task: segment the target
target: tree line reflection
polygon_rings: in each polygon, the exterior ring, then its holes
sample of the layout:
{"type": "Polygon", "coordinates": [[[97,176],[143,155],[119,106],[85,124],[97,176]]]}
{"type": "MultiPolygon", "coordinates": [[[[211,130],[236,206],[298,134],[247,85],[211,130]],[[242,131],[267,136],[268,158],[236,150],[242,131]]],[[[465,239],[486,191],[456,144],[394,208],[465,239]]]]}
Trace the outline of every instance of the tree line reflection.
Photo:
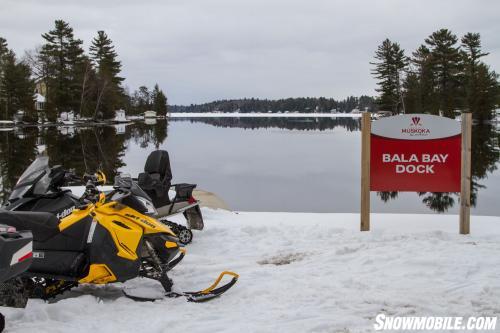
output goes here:
{"type": "Polygon", "coordinates": [[[355,119],[348,117],[329,118],[299,117],[295,118],[277,117],[218,117],[208,118],[175,118],[170,121],[188,121],[192,123],[203,123],[218,127],[227,128],[260,129],[258,128],[275,128],[293,130],[318,131],[330,130],[339,127],[351,132],[360,130],[360,123],[359,119],[355,119]]]}
{"type": "Polygon", "coordinates": [[[55,127],[20,127],[7,131],[0,131],[0,203],[7,200],[11,191],[21,174],[36,157],[39,152],[46,151],[49,157],[51,165],[62,165],[67,169],[73,169],[78,176],[87,173],[92,173],[98,170],[103,170],[111,182],[120,168],[124,166],[124,155],[129,144],[139,145],[144,148],[150,146],[157,148],[166,140],[168,124],[165,120],[159,120],[153,124],[137,123],[128,125],[122,124],[111,126],[77,127],[67,127],[63,126],[55,127]]]}
{"type": "MultiPolygon", "coordinates": [[[[159,148],[165,141],[168,135],[168,122],[159,120],[151,125],[141,122],[125,125],[86,127],[26,127],[5,131],[0,129],[0,202],[5,202],[19,177],[40,151],[46,150],[50,158],[51,165],[62,165],[66,168],[75,170],[75,174],[82,175],[99,169],[104,171],[111,181],[124,164],[124,157],[128,146],[159,148]]],[[[360,120],[348,118],[189,118],[186,121],[203,123],[219,127],[230,127],[247,129],[274,128],[308,131],[317,130],[331,130],[339,127],[349,131],[360,131],[360,120]]],[[[480,190],[486,188],[485,181],[488,176],[497,169],[500,156],[500,132],[491,125],[473,126],[472,149],[472,205],[476,207],[480,194],[480,190]]],[[[435,193],[426,192],[417,194],[424,205],[434,212],[445,212],[459,203],[458,193],[435,193]]],[[[399,192],[378,192],[377,196],[384,202],[397,199],[399,192]]]]}

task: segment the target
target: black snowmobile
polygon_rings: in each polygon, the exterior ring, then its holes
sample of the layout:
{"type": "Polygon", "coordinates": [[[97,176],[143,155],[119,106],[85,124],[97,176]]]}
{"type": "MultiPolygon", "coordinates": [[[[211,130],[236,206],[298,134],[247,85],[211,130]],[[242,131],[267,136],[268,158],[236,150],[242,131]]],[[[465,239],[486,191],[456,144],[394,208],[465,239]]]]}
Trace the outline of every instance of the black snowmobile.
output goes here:
{"type": "Polygon", "coordinates": [[[137,181],[138,186],[145,191],[155,206],[157,213],[156,217],[161,221],[169,226],[178,236],[181,243],[186,244],[191,243],[193,235],[190,229],[197,230],[202,230],[204,226],[203,218],[198,201],[193,196],[193,191],[196,187],[196,184],[189,184],[183,183],[171,185],[172,175],[169,156],[168,152],[164,150],[155,150],[148,157],[144,168],[144,172],[139,174],[137,181]],[[182,213],[187,221],[187,227],[168,221],[171,216],[182,213]],[[174,199],[170,199],[169,191],[175,190],[174,199]]]}
{"type": "MultiPolygon", "coordinates": [[[[139,174],[138,179],[133,179],[135,190],[133,194],[147,202],[152,202],[153,206],[145,214],[156,218],[171,228],[178,237],[180,242],[185,245],[192,241],[193,235],[190,229],[202,230],[204,226],[203,219],[198,200],[193,197],[192,193],[196,184],[175,184],[171,186],[172,173],[170,167],[169,157],[166,151],[156,150],[148,156],[143,173],[139,174]],[[186,219],[188,227],[169,221],[169,217],[182,213],[186,219]],[[176,192],[172,200],[169,196],[169,192],[172,188],[176,192]]],[[[53,214],[60,219],[70,214],[75,208],[80,198],[74,194],[77,187],[65,187],[68,183],[81,180],[73,177],[60,166],[49,167],[49,157],[40,155],[26,170],[22,175],[29,174],[31,169],[45,169],[45,176],[29,187],[19,181],[14,188],[4,209],[14,211],[33,211],[48,212],[53,214]]],[[[103,191],[108,192],[113,190],[113,186],[103,186],[103,191]]],[[[126,176],[117,176],[117,180],[126,176]]]]}
{"type": "MultiPolygon", "coordinates": [[[[105,193],[98,190],[98,185],[105,183],[105,177],[101,172],[93,176],[86,176],[86,189],[83,196],[73,201],[71,196],[64,196],[74,207],[58,206],[70,212],[59,219],[54,213],[46,212],[53,202],[60,203],[64,200],[53,200],[54,195],[61,196],[61,190],[52,191],[51,187],[58,186],[65,179],[76,178],[72,174],[58,167],[47,170],[47,157],[39,157],[22,175],[14,192],[38,194],[43,195],[37,200],[28,201],[23,204],[35,211],[15,211],[0,210],[0,220],[19,229],[28,229],[33,231],[33,264],[22,276],[23,287],[33,298],[50,299],[82,283],[101,284],[124,282],[137,277],[142,277],[159,281],[163,287],[163,296],[172,297],[186,297],[188,301],[203,302],[219,296],[233,286],[238,279],[238,275],[232,272],[223,272],[212,286],[201,291],[193,292],[172,292],[173,281],[166,274],[181,261],[185,254],[185,249],[179,244],[178,239],[170,228],[147,214],[153,207],[152,203],[147,201],[141,189],[130,180],[119,178],[112,191],[105,193]],[[228,275],[233,277],[231,281],[222,286],[218,286],[223,277],[228,275]]],[[[128,294],[124,291],[127,296],[139,300],[152,300],[157,299],[128,294]]]]}
{"type": "MultiPolygon", "coordinates": [[[[3,224],[0,224],[0,306],[17,307],[24,307],[28,299],[27,293],[23,291],[22,284],[18,277],[22,273],[28,269],[32,261],[32,234],[28,231],[17,231],[14,227],[3,224]]],[[[3,331],[5,324],[4,316],[0,312],[0,332],[3,331]]]]}

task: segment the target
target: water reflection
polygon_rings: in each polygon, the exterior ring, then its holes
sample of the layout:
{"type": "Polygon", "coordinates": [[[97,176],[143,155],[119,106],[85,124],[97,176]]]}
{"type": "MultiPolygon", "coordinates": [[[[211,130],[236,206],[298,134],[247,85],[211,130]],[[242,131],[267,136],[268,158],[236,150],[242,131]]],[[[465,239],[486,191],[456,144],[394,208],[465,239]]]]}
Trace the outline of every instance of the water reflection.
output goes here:
{"type": "Polygon", "coordinates": [[[360,120],[347,117],[331,118],[315,118],[311,117],[297,118],[271,118],[259,117],[253,118],[245,117],[239,118],[233,117],[235,118],[175,118],[171,120],[185,121],[189,121],[193,123],[204,123],[218,127],[229,128],[257,129],[262,128],[275,128],[291,130],[303,130],[307,131],[316,130],[323,131],[333,129],[337,127],[343,128],[351,132],[360,130],[360,120]]]}
{"type": "Polygon", "coordinates": [[[112,181],[120,168],[125,167],[124,158],[125,152],[130,142],[143,147],[159,147],[165,140],[167,136],[167,122],[163,120],[150,125],[144,123],[126,124],[120,124],[108,126],[80,127],[71,126],[47,127],[19,127],[14,130],[0,132],[0,202],[5,202],[17,180],[26,167],[33,161],[39,152],[46,151],[50,159],[51,165],[62,165],[66,168],[75,170],[77,176],[103,169],[108,178],[112,181]]]}
{"type": "MultiPolygon", "coordinates": [[[[360,120],[349,118],[190,118],[185,120],[175,119],[170,125],[164,120],[147,123],[141,122],[108,126],[86,127],[24,127],[0,132],[0,203],[5,201],[19,176],[40,151],[47,150],[52,165],[61,164],[81,175],[101,168],[111,181],[120,169],[134,173],[142,170],[145,158],[150,151],[158,148],[171,150],[175,156],[173,160],[176,174],[185,181],[193,181],[234,201],[234,208],[244,210],[335,211],[358,212],[359,143],[360,120]],[[174,136],[166,142],[169,127],[174,129],[174,136]],[[314,193],[315,195],[292,195],[298,188],[301,193],[314,193]],[[240,129],[253,131],[223,131],[222,128],[240,129]],[[284,131],[266,131],[266,129],[280,129],[284,131]],[[295,134],[309,132],[305,137],[295,134]]],[[[500,181],[497,169],[500,156],[500,133],[491,125],[473,126],[472,149],[472,204],[475,208],[478,202],[486,202],[488,214],[498,209],[495,203],[500,181]]],[[[416,194],[427,211],[445,212],[458,206],[459,198],[456,193],[424,193],[416,194]]],[[[405,194],[394,192],[377,192],[378,201],[374,203],[374,209],[383,210],[378,203],[397,202],[397,206],[385,205],[388,209],[406,211],[415,207],[412,199],[405,194]]]]}

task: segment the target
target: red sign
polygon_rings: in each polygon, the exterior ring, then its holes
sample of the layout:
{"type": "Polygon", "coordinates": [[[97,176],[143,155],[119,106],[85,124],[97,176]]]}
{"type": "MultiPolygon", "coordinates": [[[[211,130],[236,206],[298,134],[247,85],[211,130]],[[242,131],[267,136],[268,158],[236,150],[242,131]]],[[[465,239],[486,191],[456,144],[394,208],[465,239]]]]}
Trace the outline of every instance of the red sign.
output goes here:
{"type": "Polygon", "coordinates": [[[461,130],[460,123],[452,119],[424,114],[413,114],[383,118],[372,123],[371,138],[370,191],[403,191],[426,192],[460,192],[461,168],[461,130]]]}

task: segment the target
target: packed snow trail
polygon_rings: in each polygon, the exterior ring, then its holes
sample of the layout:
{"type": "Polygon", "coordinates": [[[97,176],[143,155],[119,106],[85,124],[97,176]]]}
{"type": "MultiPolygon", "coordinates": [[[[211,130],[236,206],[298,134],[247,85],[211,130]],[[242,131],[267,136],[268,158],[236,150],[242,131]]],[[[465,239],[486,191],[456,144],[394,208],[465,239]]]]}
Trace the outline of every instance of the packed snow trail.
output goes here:
{"type": "MultiPolygon", "coordinates": [[[[123,285],[83,286],[67,293],[51,304],[31,299],[26,309],[1,308],[7,319],[7,332],[210,332],[352,332],[373,332],[374,317],[379,313],[406,316],[500,316],[500,217],[471,217],[471,236],[458,235],[458,216],[433,215],[372,214],[372,232],[359,232],[359,214],[259,213],[241,213],[204,209],[206,230],[195,234],[184,261],[171,272],[175,290],[196,290],[208,286],[221,271],[229,269],[241,274],[238,283],[224,295],[208,303],[200,304],[189,303],[182,299],[167,299],[151,303],[139,303],[122,296],[123,285]]],[[[126,284],[154,291],[155,282],[138,278],[126,284]]]]}

